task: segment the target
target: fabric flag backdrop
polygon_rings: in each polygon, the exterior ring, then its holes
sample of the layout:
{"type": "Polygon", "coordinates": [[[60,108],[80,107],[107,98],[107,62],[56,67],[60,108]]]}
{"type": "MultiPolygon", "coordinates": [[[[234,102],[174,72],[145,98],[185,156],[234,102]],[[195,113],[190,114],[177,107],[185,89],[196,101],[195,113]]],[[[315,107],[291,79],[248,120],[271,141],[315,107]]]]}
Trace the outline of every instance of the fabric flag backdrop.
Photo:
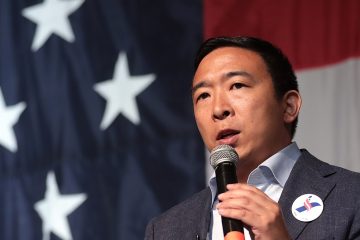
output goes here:
{"type": "Polygon", "coordinates": [[[155,1],[81,0],[0,0],[0,240],[78,240],[143,239],[146,223],[154,216],[204,187],[204,148],[194,123],[190,89],[193,71],[193,58],[202,39],[202,5],[200,1],[189,0],[155,1]]]}
{"type": "Polygon", "coordinates": [[[170,0],[157,1],[83,0],[0,0],[0,192],[0,239],[12,240],[143,239],[145,226],[148,220],[204,186],[204,148],[195,126],[191,106],[190,86],[193,72],[192,65],[195,52],[203,39],[217,35],[252,35],[268,39],[282,48],[288,56],[296,69],[304,102],[296,138],[301,147],[305,147],[325,161],[359,171],[360,120],[359,71],[360,43],[359,24],[360,8],[358,0],[280,0],[276,1],[262,0],[170,0]]]}
{"type": "Polygon", "coordinates": [[[249,35],[261,37],[274,43],[282,49],[288,56],[294,67],[298,77],[300,92],[303,98],[303,104],[299,119],[299,123],[296,138],[299,146],[308,149],[319,158],[327,162],[342,166],[355,171],[360,171],[360,106],[360,0],[295,0],[291,1],[285,0],[254,0],[250,1],[228,0],[205,0],[204,5],[204,27],[205,37],[221,35],[249,35]]]}

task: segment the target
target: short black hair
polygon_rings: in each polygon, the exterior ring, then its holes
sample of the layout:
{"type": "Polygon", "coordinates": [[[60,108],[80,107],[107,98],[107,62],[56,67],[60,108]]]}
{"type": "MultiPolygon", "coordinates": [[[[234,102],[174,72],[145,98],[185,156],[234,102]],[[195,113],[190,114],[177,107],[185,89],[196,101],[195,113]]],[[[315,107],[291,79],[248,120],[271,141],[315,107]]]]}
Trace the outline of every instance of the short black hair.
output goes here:
{"type": "MultiPolygon", "coordinates": [[[[299,92],[297,79],[292,66],[288,59],[280,49],[269,42],[258,38],[246,36],[239,36],[235,37],[217,37],[206,40],[200,47],[195,59],[195,72],[203,58],[211,52],[216,49],[224,47],[236,47],[246,49],[254,52],[260,55],[264,61],[267,67],[267,69],[271,77],[275,91],[275,96],[279,101],[288,91],[293,90],[299,92]]],[[[292,123],[290,131],[292,138],[295,134],[298,118],[292,123]]]]}

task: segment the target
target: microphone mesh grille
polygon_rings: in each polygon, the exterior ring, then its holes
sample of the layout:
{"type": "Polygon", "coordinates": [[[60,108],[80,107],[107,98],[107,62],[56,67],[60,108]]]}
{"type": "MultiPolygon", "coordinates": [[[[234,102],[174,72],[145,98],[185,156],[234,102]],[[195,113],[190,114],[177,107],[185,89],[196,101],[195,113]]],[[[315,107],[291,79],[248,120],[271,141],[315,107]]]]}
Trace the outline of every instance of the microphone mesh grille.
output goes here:
{"type": "Polygon", "coordinates": [[[225,162],[232,162],[236,165],[238,160],[239,160],[238,154],[236,152],[234,148],[229,145],[218,145],[211,151],[210,156],[210,163],[213,168],[216,169],[216,168],[220,163],[225,162]]]}

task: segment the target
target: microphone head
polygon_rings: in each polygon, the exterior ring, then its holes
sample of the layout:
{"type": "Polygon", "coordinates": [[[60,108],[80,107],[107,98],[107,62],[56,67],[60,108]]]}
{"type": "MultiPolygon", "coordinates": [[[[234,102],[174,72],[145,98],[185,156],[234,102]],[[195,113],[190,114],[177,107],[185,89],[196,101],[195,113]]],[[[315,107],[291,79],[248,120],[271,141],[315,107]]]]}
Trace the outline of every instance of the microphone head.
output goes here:
{"type": "Polygon", "coordinates": [[[239,159],[239,157],[237,153],[234,148],[229,145],[218,145],[211,151],[210,156],[210,163],[213,168],[216,169],[219,164],[225,162],[231,162],[235,164],[236,165],[239,159]]]}

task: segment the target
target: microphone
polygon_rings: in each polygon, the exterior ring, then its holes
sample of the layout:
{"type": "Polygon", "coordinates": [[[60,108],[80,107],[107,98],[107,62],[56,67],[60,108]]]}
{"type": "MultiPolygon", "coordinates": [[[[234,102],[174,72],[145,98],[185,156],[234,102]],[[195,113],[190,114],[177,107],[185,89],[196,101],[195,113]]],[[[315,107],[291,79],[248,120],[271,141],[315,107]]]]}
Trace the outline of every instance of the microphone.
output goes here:
{"type": "MultiPolygon", "coordinates": [[[[216,174],[216,178],[218,194],[225,193],[223,192],[227,191],[226,186],[228,184],[236,183],[238,182],[236,174],[236,165],[239,159],[238,155],[235,150],[235,149],[228,145],[219,145],[213,149],[210,154],[210,164],[214,169],[216,174]]],[[[224,234],[224,240],[243,240],[246,238],[244,236],[243,223],[239,220],[234,219],[225,217],[221,217],[224,234]]]]}

